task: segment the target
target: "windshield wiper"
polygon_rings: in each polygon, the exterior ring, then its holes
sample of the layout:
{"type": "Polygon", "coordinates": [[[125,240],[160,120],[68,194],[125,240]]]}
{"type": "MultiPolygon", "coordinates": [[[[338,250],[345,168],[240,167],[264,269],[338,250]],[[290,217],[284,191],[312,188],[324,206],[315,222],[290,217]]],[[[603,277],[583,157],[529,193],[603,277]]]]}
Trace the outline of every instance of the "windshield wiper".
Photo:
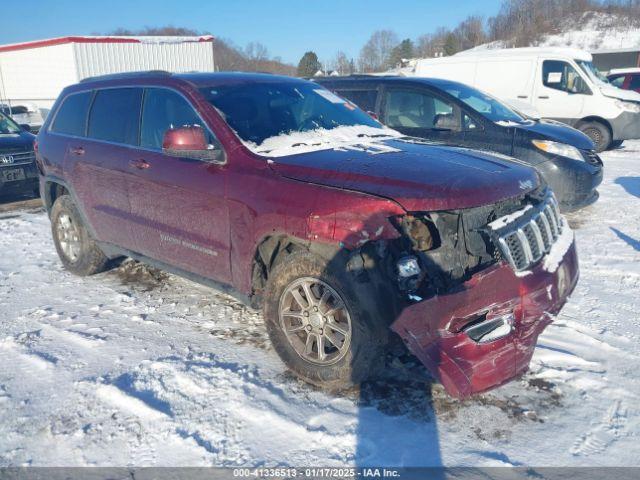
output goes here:
{"type": "Polygon", "coordinates": [[[359,133],[361,134],[357,134],[357,137],[361,138],[363,137],[374,138],[391,137],[391,135],[387,134],[371,134],[359,133]]]}

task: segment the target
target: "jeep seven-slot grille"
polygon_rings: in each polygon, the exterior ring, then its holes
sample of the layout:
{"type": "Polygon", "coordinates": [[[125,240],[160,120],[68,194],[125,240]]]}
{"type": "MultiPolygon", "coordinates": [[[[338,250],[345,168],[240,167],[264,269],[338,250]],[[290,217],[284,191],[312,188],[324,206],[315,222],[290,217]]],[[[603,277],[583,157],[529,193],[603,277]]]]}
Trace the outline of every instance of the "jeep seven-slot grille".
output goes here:
{"type": "Polygon", "coordinates": [[[516,271],[525,270],[541,259],[551,248],[562,232],[563,228],[563,221],[557,203],[551,195],[542,204],[535,208],[535,213],[523,221],[519,219],[500,229],[498,241],[502,255],[516,271]]]}

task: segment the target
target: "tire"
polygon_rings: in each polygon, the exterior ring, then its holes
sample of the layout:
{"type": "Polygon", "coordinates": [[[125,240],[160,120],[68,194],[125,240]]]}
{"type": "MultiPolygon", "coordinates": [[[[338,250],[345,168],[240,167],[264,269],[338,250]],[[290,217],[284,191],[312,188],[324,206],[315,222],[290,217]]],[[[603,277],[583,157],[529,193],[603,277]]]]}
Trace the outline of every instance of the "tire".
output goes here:
{"type": "Polygon", "coordinates": [[[51,220],[52,234],[56,250],[65,268],[76,275],[85,276],[92,275],[106,270],[109,260],[100,249],[90,235],[83,223],[77,208],[71,199],[69,195],[62,195],[55,200],[51,212],[51,220]]]}
{"type": "Polygon", "coordinates": [[[587,122],[584,122],[578,125],[578,129],[591,138],[595,146],[595,150],[599,153],[608,149],[612,141],[612,136],[608,127],[600,122],[594,121],[587,122]]]}
{"type": "Polygon", "coordinates": [[[622,146],[623,142],[623,140],[615,140],[611,142],[608,148],[608,150],[611,150],[616,149],[622,146]]]}
{"type": "Polygon", "coordinates": [[[352,387],[377,374],[384,365],[385,347],[388,340],[388,329],[375,299],[370,285],[356,281],[352,274],[347,272],[343,262],[335,260],[328,262],[306,251],[292,253],[276,266],[270,275],[264,297],[264,318],[272,344],[285,365],[304,381],[331,391],[338,391],[352,387]],[[329,292],[324,302],[311,303],[319,307],[318,313],[314,312],[311,304],[307,304],[307,292],[304,286],[305,282],[317,282],[308,286],[315,301],[322,298],[324,293],[329,292]],[[301,353],[308,338],[313,337],[310,354],[301,353]],[[320,347],[318,334],[323,338],[323,352],[327,355],[323,362],[319,357],[320,347]],[[341,305],[333,294],[343,303],[344,308],[331,315],[323,316],[341,305]],[[301,296],[302,303],[298,303],[291,292],[296,289],[301,296]],[[340,343],[342,348],[331,345],[330,337],[340,343]],[[298,329],[292,333],[285,333],[285,326],[298,329]],[[303,303],[308,305],[308,316],[304,317],[303,303]],[[340,329],[350,332],[350,338],[340,333],[340,329]],[[345,326],[350,322],[350,330],[345,326]],[[287,316],[286,312],[295,312],[287,316]]]}

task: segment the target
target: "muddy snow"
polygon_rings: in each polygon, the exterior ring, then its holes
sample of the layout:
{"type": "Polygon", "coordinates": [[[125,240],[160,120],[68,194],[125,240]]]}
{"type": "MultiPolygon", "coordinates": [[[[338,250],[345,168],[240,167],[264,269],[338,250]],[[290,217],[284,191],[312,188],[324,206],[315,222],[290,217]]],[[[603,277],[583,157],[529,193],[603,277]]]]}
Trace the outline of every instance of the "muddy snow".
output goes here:
{"type": "Polygon", "coordinates": [[[461,402],[448,397],[410,356],[389,359],[389,376],[342,395],[330,395],[297,381],[287,372],[270,346],[260,314],[215,291],[129,261],[113,271],[88,278],[77,278],[62,269],[50,238],[48,217],[41,211],[0,209],[0,392],[0,465],[115,465],[119,466],[200,465],[450,465],[639,465],[640,318],[640,142],[625,142],[624,148],[604,154],[605,177],[599,202],[570,218],[579,246],[581,281],[565,309],[540,338],[530,372],[521,379],[489,393],[461,402]]]}

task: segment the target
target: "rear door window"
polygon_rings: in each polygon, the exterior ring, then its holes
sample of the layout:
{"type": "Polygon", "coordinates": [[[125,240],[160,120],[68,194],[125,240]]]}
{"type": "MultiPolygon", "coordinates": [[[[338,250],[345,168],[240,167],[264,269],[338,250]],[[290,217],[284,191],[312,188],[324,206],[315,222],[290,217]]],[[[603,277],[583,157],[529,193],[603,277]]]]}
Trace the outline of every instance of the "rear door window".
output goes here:
{"type": "Polygon", "coordinates": [[[88,136],[95,139],[123,144],[138,145],[142,88],[115,88],[101,90],[97,92],[91,108],[88,129],[88,136]]]}
{"type": "Polygon", "coordinates": [[[205,127],[197,114],[189,102],[177,92],[162,88],[150,88],[146,90],[143,109],[140,146],[155,149],[161,149],[164,134],[168,129],[177,127],[198,125],[204,128],[205,127]]]}
{"type": "Polygon", "coordinates": [[[377,96],[377,90],[373,89],[364,89],[360,90],[337,90],[336,93],[342,97],[350,101],[356,105],[361,109],[368,112],[375,112],[377,96]]]}
{"type": "Polygon", "coordinates": [[[77,136],[85,136],[86,125],[87,121],[87,115],[92,96],[92,91],[88,91],[69,95],[65,98],[56,115],[51,130],[52,132],[77,136]]]}
{"type": "Polygon", "coordinates": [[[624,84],[625,79],[625,75],[621,75],[613,77],[609,79],[611,84],[615,86],[615,87],[622,88],[624,84]]]}

